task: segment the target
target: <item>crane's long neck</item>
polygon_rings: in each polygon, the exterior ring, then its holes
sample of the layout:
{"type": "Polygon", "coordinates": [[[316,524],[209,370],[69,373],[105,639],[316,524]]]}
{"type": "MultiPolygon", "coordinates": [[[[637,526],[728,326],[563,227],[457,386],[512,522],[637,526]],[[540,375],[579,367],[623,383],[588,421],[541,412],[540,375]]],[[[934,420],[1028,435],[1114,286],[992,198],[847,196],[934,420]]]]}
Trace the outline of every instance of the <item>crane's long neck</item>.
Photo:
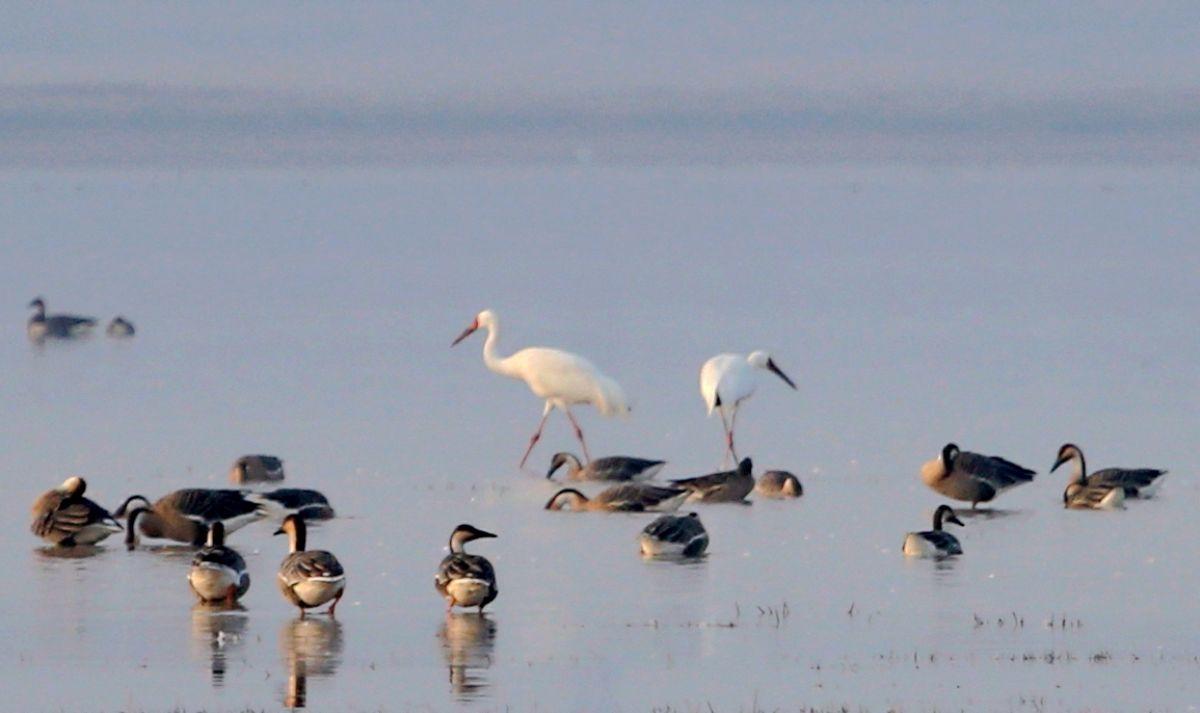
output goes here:
{"type": "Polygon", "coordinates": [[[499,327],[494,322],[486,326],[488,333],[483,349],[483,356],[485,364],[493,372],[517,379],[518,375],[509,362],[510,358],[502,357],[497,353],[499,337],[499,327]]]}

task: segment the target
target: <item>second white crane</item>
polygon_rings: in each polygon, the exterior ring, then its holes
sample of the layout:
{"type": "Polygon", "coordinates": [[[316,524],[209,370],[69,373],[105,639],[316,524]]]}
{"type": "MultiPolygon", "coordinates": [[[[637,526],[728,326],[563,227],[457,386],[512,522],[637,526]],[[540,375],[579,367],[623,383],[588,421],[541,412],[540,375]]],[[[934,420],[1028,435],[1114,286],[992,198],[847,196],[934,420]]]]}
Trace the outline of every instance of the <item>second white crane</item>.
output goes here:
{"type": "Polygon", "coordinates": [[[738,410],[742,402],[753,395],[758,385],[758,370],[771,371],[795,390],[796,385],[774,362],[766,351],[755,351],[748,355],[726,353],[714,356],[703,364],[700,374],[700,390],[710,416],[715,410],[720,414],[726,438],[726,454],[731,455],[734,462],[738,460],[734,443],[734,431],[738,410]]]}

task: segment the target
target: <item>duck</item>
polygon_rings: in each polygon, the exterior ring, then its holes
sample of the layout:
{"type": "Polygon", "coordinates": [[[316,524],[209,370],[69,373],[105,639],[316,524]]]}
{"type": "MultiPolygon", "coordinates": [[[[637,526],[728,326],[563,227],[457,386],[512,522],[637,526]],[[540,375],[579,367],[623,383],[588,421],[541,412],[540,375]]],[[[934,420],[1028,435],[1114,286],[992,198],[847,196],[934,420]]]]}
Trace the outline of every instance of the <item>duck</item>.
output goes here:
{"type": "Polygon", "coordinates": [[[670,556],[697,557],[704,553],[709,543],[709,536],[697,513],[690,512],[684,515],[663,515],[653,521],[644,528],[639,537],[641,552],[647,556],[670,556]]]}
{"type": "Polygon", "coordinates": [[[269,516],[282,517],[292,513],[299,513],[306,521],[334,519],[335,512],[325,495],[316,490],[295,488],[283,488],[261,493],[246,493],[246,499],[262,506],[269,516]]]}
{"type": "Polygon", "coordinates": [[[216,521],[210,527],[206,546],[197,552],[193,558],[188,576],[189,584],[202,603],[223,602],[231,607],[250,587],[250,579],[244,559],[239,553],[224,544],[225,529],[222,522],[216,521]]]}
{"type": "Polygon", "coordinates": [[[78,545],[95,545],[123,528],[106,509],[84,496],[87,485],[83,477],[73,476],[68,478],[59,486],[44,493],[35,500],[31,509],[32,518],[31,527],[33,534],[52,544],[62,547],[72,547],[78,545]]]}
{"type": "Polygon", "coordinates": [[[963,526],[963,522],[957,518],[953,509],[948,505],[943,504],[936,509],[933,518],[933,529],[929,531],[911,532],[906,535],[903,545],[903,553],[908,556],[923,557],[943,557],[962,554],[963,550],[957,538],[953,535],[943,530],[943,523],[948,522],[963,526]]]}
{"type": "Polygon", "coordinates": [[[795,391],[798,387],[777,365],[768,352],[760,350],[747,355],[730,353],[719,354],[710,358],[702,365],[700,373],[700,391],[710,418],[715,410],[721,417],[725,438],[725,450],[723,455],[732,458],[734,462],[738,461],[734,440],[734,434],[738,412],[743,402],[752,397],[757,388],[760,371],[769,371],[777,376],[795,391]]]}
{"type": "Polygon", "coordinates": [[[465,543],[482,538],[494,538],[498,536],[465,523],[454,528],[449,540],[450,553],[442,560],[435,576],[435,588],[446,600],[446,612],[450,612],[454,606],[463,607],[478,607],[479,614],[498,594],[495,571],[491,563],[484,556],[468,554],[464,549],[465,543]]]}
{"type": "Polygon", "coordinates": [[[548,480],[564,464],[567,468],[567,479],[574,481],[636,481],[652,479],[663,467],[666,462],[662,460],[653,460],[622,456],[612,456],[595,459],[584,465],[574,454],[560,451],[553,456],[547,476],[548,480]]]}
{"type": "Polygon", "coordinates": [[[922,466],[921,479],[928,487],[945,496],[957,500],[970,502],[973,510],[980,502],[989,502],[1006,490],[1032,481],[1037,473],[998,456],[990,456],[961,450],[953,443],[949,443],[942,450],[940,455],[922,466]]]}
{"type": "Polygon", "coordinates": [[[544,507],[548,510],[597,511],[628,512],[670,512],[676,510],[688,495],[688,491],[680,488],[653,485],[642,483],[626,483],[609,487],[590,499],[580,491],[570,488],[563,489],[554,494],[544,507]]]}
{"type": "Polygon", "coordinates": [[[200,489],[188,488],[172,492],[151,504],[144,495],[133,495],[126,499],[114,514],[117,518],[126,516],[131,507],[140,506],[148,511],[137,520],[141,533],[148,537],[169,539],[197,546],[204,545],[207,540],[209,527],[214,522],[222,521],[226,535],[268,514],[263,506],[247,499],[244,493],[230,489],[200,489]]]}
{"type": "Polygon", "coordinates": [[[723,471],[696,477],[671,480],[672,484],[685,489],[689,492],[689,501],[710,503],[719,502],[733,502],[746,503],[746,496],[756,487],[752,472],[752,460],[748,457],[742,459],[735,470],[723,471]]]}
{"type": "Polygon", "coordinates": [[[126,338],[134,336],[136,332],[135,326],[128,320],[122,316],[116,316],[107,326],[106,333],[109,337],[118,338],[126,338]]]}
{"type": "Polygon", "coordinates": [[[772,470],[764,473],[759,478],[754,490],[758,496],[775,499],[798,498],[803,495],[803,488],[798,478],[790,472],[781,470],[772,470]]]}
{"type": "Polygon", "coordinates": [[[346,577],[343,567],[334,555],[326,550],[306,550],[306,526],[303,517],[297,514],[289,514],[274,535],[285,534],[289,536],[289,553],[281,563],[278,575],[279,587],[284,597],[300,609],[301,618],[310,609],[332,602],[327,611],[330,616],[335,616],[335,609],[345,591],[346,577]]]}
{"type": "Polygon", "coordinates": [[[1068,443],[1060,447],[1057,458],[1050,471],[1053,472],[1066,463],[1073,462],[1074,468],[1072,482],[1095,486],[1119,486],[1123,488],[1125,497],[1138,498],[1148,498],[1153,496],[1162,482],[1161,478],[1167,474],[1166,470],[1147,468],[1130,469],[1122,468],[1107,468],[1088,474],[1082,450],[1076,444],[1068,443]]]}
{"type": "Polygon", "coordinates": [[[70,339],[86,335],[96,324],[95,318],[65,314],[47,315],[45,301],[40,296],[29,302],[29,308],[35,310],[35,314],[27,321],[27,333],[30,339],[40,341],[47,338],[70,339]]]}
{"type": "Polygon", "coordinates": [[[246,455],[237,459],[231,468],[229,475],[230,483],[237,484],[280,481],[285,478],[282,459],[274,456],[258,454],[256,455],[246,455]]]}

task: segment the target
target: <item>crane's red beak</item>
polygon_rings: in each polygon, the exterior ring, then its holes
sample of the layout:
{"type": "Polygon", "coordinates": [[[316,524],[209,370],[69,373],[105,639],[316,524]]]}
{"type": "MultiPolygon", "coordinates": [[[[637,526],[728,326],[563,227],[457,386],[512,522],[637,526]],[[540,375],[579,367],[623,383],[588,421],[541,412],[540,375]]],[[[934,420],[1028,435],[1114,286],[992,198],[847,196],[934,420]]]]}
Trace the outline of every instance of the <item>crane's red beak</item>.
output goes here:
{"type": "Polygon", "coordinates": [[[478,320],[474,320],[471,325],[467,328],[453,341],[451,347],[455,346],[469,336],[479,328],[478,320]]]}

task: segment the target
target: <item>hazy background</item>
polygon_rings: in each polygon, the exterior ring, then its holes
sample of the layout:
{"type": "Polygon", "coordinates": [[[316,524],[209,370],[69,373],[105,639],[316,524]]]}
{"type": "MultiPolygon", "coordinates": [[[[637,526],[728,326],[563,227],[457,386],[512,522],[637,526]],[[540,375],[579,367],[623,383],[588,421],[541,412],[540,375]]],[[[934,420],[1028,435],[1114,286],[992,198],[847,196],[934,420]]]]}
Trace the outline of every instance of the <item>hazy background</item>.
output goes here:
{"type": "Polygon", "coordinates": [[[1195,40],[1200,33],[1200,9],[1192,3],[800,3],[461,3],[452,9],[405,3],[257,3],[249,5],[121,3],[5,3],[0,13],[0,159],[7,164],[255,164],[606,160],[627,162],[885,159],[1024,161],[1062,160],[1195,161],[1200,144],[1200,69],[1195,40]]]}

